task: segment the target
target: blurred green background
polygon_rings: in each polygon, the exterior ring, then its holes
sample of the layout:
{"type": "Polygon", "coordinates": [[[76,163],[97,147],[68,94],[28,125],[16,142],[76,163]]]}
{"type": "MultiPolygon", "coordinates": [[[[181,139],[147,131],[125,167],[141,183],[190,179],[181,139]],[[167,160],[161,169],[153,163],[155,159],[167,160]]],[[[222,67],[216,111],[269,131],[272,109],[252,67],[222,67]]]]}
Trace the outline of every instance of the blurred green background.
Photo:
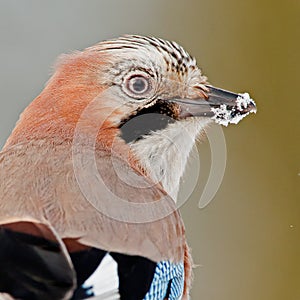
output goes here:
{"type": "Polygon", "coordinates": [[[206,180],[210,164],[210,151],[207,141],[198,146],[201,156],[201,169],[199,183],[191,198],[181,209],[186,223],[188,237],[196,265],[192,299],[215,300],[300,300],[300,208],[299,123],[300,104],[299,94],[300,84],[299,68],[300,38],[300,0],[275,1],[263,0],[201,0],[153,0],[149,1],[133,0],[59,0],[52,1],[28,0],[0,0],[0,102],[0,145],[4,143],[22,110],[41,90],[49,77],[52,65],[59,54],[91,45],[101,40],[129,33],[158,36],[178,42],[197,58],[198,63],[214,85],[238,92],[248,91],[257,102],[258,113],[245,119],[237,126],[230,126],[224,130],[228,153],[227,167],[223,182],[213,201],[205,208],[200,210],[197,205],[206,180]]]}

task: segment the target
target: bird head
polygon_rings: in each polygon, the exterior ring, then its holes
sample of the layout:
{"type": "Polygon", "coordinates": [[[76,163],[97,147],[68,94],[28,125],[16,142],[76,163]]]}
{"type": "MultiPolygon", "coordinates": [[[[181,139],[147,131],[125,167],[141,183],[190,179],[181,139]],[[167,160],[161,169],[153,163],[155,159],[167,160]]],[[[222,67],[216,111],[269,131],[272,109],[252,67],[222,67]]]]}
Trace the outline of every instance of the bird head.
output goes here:
{"type": "Polygon", "coordinates": [[[255,111],[255,103],[246,95],[239,95],[209,85],[206,78],[198,67],[195,59],[176,43],[155,38],[136,36],[125,36],[118,39],[100,43],[85,50],[95,56],[99,55],[103,57],[103,64],[101,68],[101,84],[109,88],[111,99],[117,99],[120,106],[116,111],[121,111],[121,118],[117,118],[112,124],[121,129],[122,137],[128,142],[133,142],[156,130],[164,129],[171,123],[178,121],[186,121],[190,119],[197,118],[196,122],[205,124],[215,121],[224,125],[236,122],[249,113],[255,111]],[[126,131],[122,126],[136,117],[148,114],[156,114],[156,117],[152,115],[152,122],[147,122],[145,117],[140,130],[133,136],[133,132],[138,131],[136,127],[126,131]],[[226,111],[231,114],[222,117],[218,109],[226,111]]]}
{"type": "Polygon", "coordinates": [[[63,56],[59,61],[55,72],[45,89],[24,112],[17,127],[7,143],[8,145],[24,139],[36,139],[53,137],[57,139],[72,140],[79,122],[82,133],[88,137],[93,128],[97,128],[97,141],[109,149],[114,143],[118,147],[129,146],[141,165],[153,180],[160,181],[167,192],[176,198],[180,178],[183,173],[188,156],[197,136],[209,123],[216,122],[224,125],[237,122],[251,112],[255,111],[255,103],[246,95],[240,95],[216,88],[208,84],[207,78],[203,76],[194,59],[177,43],[151,37],[144,37],[131,35],[99,43],[82,51],[63,56]]]}

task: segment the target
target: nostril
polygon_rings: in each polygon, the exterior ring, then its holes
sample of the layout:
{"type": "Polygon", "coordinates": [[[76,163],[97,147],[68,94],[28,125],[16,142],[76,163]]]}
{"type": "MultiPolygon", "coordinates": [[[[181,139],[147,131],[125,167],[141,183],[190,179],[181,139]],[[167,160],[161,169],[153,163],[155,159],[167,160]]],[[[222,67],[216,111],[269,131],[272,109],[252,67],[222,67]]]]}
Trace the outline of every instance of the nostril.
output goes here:
{"type": "Polygon", "coordinates": [[[184,97],[182,98],[193,99],[191,100],[198,99],[208,100],[209,97],[207,93],[210,91],[203,85],[197,85],[199,84],[192,86],[188,88],[186,93],[184,97]]]}

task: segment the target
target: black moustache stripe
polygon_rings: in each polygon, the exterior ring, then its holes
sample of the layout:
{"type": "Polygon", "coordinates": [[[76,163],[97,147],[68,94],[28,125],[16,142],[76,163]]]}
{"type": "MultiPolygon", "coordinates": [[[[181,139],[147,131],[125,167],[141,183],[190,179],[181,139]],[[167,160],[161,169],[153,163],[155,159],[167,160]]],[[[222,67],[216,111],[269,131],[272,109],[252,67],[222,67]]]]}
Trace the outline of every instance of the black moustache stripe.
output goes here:
{"type": "Polygon", "coordinates": [[[143,138],[148,135],[154,132],[165,129],[170,123],[175,123],[176,119],[172,105],[167,102],[158,101],[157,103],[150,107],[142,109],[136,113],[132,114],[129,118],[123,120],[119,127],[121,131],[121,137],[128,143],[136,141],[143,138]]]}

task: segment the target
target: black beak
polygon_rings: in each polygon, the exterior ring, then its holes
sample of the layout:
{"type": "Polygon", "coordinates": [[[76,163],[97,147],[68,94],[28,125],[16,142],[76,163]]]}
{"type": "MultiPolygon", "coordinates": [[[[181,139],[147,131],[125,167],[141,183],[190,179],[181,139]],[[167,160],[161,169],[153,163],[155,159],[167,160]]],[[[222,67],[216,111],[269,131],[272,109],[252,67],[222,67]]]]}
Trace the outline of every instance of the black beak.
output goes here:
{"type": "Polygon", "coordinates": [[[182,119],[190,117],[207,117],[213,119],[215,122],[226,126],[230,123],[237,124],[239,121],[250,113],[256,113],[256,104],[250,97],[248,93],[242,94],[238,94],[211,86],[207,85],[208,91],[205,98],[193,99],[172,99],[171,101],[177,104],[179,108],[179,119],[182,119]]]}

